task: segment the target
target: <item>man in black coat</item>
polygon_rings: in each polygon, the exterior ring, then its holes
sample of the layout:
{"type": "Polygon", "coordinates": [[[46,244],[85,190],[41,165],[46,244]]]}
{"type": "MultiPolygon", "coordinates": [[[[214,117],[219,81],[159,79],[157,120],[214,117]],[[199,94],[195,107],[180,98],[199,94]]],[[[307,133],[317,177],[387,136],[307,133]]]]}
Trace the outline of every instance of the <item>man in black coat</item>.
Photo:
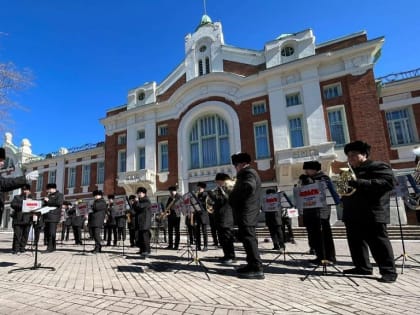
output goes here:
{"type": "Polygon", "coordinates": [[[342,196],[343,206],[343,218],[346,228],[348,243],[353,263],[355,268],[344,270],[344,273],[349,274],[371,275],[373,269],[369,259],[369,249],[379,268],[380,273],[382,276],[378,281],[388,283],[396,281],[397,277],[392,246],[389,239],[387,229],[387,225],[390,221],[390,194],[394,187],[395,183],[395,179],[391,167],[385,163],[368,159],[371,147],[367,143],[360,141],[356,141],[347,144],[344,148],[348,161],[354,172],[356,179],[350,181],[348,184],[356,189],[354,193],[348,196],[342,196]]]}
{"type": "Polygon", "coordinates": [[[108,195],[107,211],[106,212],[104,228],[104,240],[105,238],[107,242],[106,244],[107,246],[111,246],[111,238],[113,246],[117,246],[117,237],[118,239],[117,230],[117,220],[116,222],[117,213],[116,209],[114,207],[114,200],[115,196],[113,195],[108,195]]]}
{"type": "Polygon", "coordinates": [[[236,182],[232,191],[229,197],[229,202],[235,214],[237,220],[239,237],[243,244],[246,254],[247,265],[237,269],[238,277],[252,279],[264,279],[263,267],[258,248],[258,244],[256,234],[256,228],[261,205],[260,199],[261,197],[261,181],[257,171],[250,167],[251,158],[249,154],[245,153],[231,155],[232,162],[237,172],[236,182]]]}
{"type": "Polygon", "coordinates": [[[197,198],[201,206],[199,211],[194,211],[193,218],[194,216],[195,232],[195,237],[197,249],[198,250],[208,251],[208,241],[207,228],[209,224],[209,217],[208,213],[206,209],[206,204],[207,192],[205,191],[206,183],[200,181],[197,185],[198,189],[197,198]],[[201,248],[201,233],[203,236],[203,248],[201,248]]]}
{"type": "Polygon", "coordinates": [[[101,252],[101,230],[104,224],[105,214],[107,208],[107,204],[103,196],[103,192],[100,190],[96,190],[92,192],[94,199],[92,206],[92,211],[89,217],[88,225],[91,229],[93,238],[95,242],[95,246],[91,253],[97,254],[101,252]]]}
{"type": "Polygon", "coordinates": [[[180,238],[180,224],[181,214],[178,208],[177,203],[181,201],[182,198],[180,194],[177,193],[177,189],[174,185],[168,188],[170,193],[170,197],[168,199],[166,204],[165,211],[167,213],[168,227],[168,245],[165,249],[173,249],[177,250],[179,246],[180,238]],[[175,240],[174,238],[175,235],[175,240]]]}
{"type": "MultiPolygon", "coordinates": [[[[281,205],[279,200],[278,204],[278,208],[274,210],[270,211],[265,211],[265,222],[267,227],[268,227],[273,244],[273,250],[279,250],[280,253],[283,253],[285,249],[285,245],[283,235],[282,224],[282,220],[281,205]]],[[[266,195],[277,194],[275,189],[266,189],[266,195]]]]}
{"type": "Polygon", "coordinates": [[[27,199],[32,199],[30,188],[30,184],[25,184],[22,188],[21,194],[14,197],[11,203],[11,208],[14,210],[11,216],[13,220],[12,224],[14,233],[13,238],[12,253],[14,254],[21,253],[25,252],[25,248],[27,243],[30,227],[31,221],[31,214],[27,212],[26,213],[22,212],[23,201],[27,199]]]}
{"type": "Polygon", "coordinates": [[[75,245],[83,245],[82,240],[82,234],[81,230],[83,226],[84,220],[84,216],[79,214],[80,213],[77,207],[78,203],[76,201],[76,205],[74,207],[69,201],[69,208],[67,212],[73,232],[75,243],[75,245]]]}
{"type": "Polygon", "coordinates": [[[134,215],[137,238],[137,243],[140,249],[140,256],[146,257],[150,255],[150,241],[151,231],[150,233],[152,216],[151,209],[151,203],[147,195],[147,189],[143,187],[139,187],[137,190],[137,196],[132,206],[132,210],[134,215]]]}
{"type": "Polygon", "coordinates": [[[47,248],[46,252],[48,253],[52,252],[56,250],[56,236],[57,224],[59,223],[61,215],[61,210],[64,199],[64,195],[58,191],[55,183],[48,183],[46,188],[47,190],[47,196],[43,198],[43,207],[52,207],[56,208],[42,215],[45,226],[44,229],[44,236],[46,240],[47,244],[47,248]]]}

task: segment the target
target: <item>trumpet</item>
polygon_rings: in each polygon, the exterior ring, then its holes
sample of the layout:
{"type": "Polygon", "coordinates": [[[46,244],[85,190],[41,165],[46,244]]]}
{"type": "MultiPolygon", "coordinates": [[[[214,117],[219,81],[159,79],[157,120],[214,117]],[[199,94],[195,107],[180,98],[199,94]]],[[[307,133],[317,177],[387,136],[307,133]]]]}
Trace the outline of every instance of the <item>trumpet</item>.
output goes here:
{"type": "Polygon", "coordinates": [[[347,163],[348,167],[346,168],[340,168],[340,174],[338,180],[336,184],[337,188],[337,192],[340,196],[350,196],[356,192],[356,188],[349,186],[348,184],[350,180],[355,180],[357,179],[356,175],[354,171],[349,163],[347,163]]]}

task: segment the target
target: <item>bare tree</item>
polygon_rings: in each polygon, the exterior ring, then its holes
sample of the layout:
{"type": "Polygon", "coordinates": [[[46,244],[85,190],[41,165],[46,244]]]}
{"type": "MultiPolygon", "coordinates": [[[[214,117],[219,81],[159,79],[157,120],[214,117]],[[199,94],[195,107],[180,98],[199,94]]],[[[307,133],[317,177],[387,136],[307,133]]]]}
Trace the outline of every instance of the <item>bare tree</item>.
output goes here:
{"type": "MultiPolygon", "coordinates": [[[[33,79],[31,71],[27,69],[19,70],[17,68],[12,62],[6,62],[4,63],[0,62],[0,132],[5,131],[10,120],[10,109],[15,108],[22,108],[17,102],[13,100],[13,95],[17,94],[17,92],[22,90],[32,85],[33,83],[33,79]]],[[[4,35],[1,32],[0,35],[4,35]]]]}

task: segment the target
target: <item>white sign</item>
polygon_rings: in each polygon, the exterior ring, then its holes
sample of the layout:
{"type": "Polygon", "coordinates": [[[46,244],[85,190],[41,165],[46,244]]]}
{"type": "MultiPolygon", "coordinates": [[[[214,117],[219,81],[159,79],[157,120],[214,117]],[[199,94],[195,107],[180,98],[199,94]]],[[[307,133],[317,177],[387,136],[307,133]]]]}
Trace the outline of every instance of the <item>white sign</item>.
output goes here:
{"type": "Polygon", "coordinates": [[[263,211],[266,212],[273,212],[277,211],[281,209],[281,198],[279,194],[280,193],[270,193],[272,194],[267,194],[264,199],[263,207],[263,211]]]}
{"type": "Polygon", "coordinates": [[[325,184],[321,182],[315,182],[315,183],[294,188],[294,192],[296,197],[297,202],[296,205],[298,209],[321,208],[327,207],[325,191],[325,184]]]}
{"type": "Polygon", "coordinates": [[[37,200],[25,199],[27,200],[23,200],[22,211],[23,212],[30,212],[34,210],[38,209],[42,207],[42,202],[41,200],[37,200]]]}

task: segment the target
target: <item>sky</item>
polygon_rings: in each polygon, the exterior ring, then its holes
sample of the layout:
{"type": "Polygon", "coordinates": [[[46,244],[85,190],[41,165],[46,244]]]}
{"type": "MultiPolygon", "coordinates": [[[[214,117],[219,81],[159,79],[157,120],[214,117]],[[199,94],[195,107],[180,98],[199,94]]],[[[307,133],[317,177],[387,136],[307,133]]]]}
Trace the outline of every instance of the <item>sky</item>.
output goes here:
{"type": "MultiPolygon", "coordinates": [[[[0,57],[0,63],[12,62],[20,69],[30,69],[33,75],[33,86],[12,96],[22,107],[10,111],[12,121],[5,131],[13,133],[13,143],[19,146],[23,138],[29,139],[34,154],[45,154],[58,151],[60,147],[73,148],[105,141],[105,131],[99,120],[105,117],[107,110],[126,104],[128,91],[147,82],[161,83],[184,59],[184,39],[187,34],[193,33],[205,12],[214,22],[221,21],[226,45],[255,50],[263,50],[266,43],[281,35],[312,29],[318,44],[365,30],[369,39],[385,37],[382,55],[375,66],[374,71],[376,77],[420,68],[420,24],[418,16],[420,0],[401,0],[397,2],[388,0],[353,0],[345,2],[333,0],[296,0],[292,1],[264,0],[100,0],[0,0],[0,57]]],[[[4,130],[0,140],[0,146],[4,139],[4,130]]]]}

